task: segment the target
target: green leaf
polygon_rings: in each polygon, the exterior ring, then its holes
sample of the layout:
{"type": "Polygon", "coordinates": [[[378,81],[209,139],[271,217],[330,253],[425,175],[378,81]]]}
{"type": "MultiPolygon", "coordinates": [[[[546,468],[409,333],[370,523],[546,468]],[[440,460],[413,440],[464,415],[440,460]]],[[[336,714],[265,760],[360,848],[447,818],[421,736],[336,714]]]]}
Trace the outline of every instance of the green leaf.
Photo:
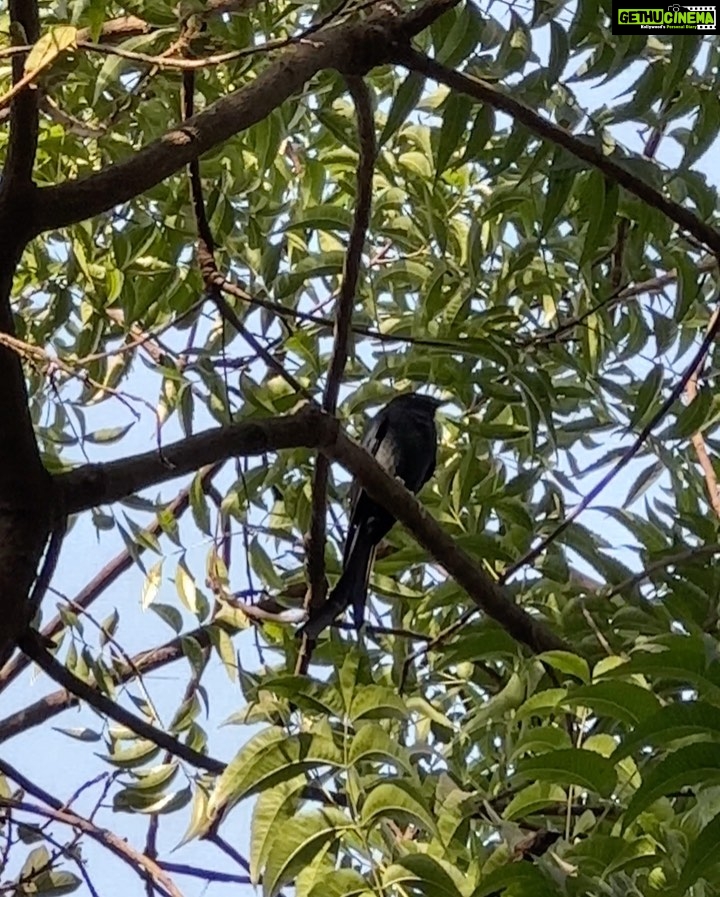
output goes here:
{"type": "Polygon", "coordinates": [[[295,706],[304,710],[323,714],[328,716],[341,715],[342,709],[342,703],[339,693],[332,687],[300,675],[289,675],[265,680],[264,687],[267,691],[286,698],[295,706]]]}
{"type": "Polygon", "coordinates": [[[102,428],[85,434],[85,440],[98,445],[111,444],[118,442],[133,428],[134,422],[122,426],[102,428]]]}
{"type": "Polygon", "coordinates": [[[583,658],[569,652],[556,650],[544,652],[538,656],[538,660],[546,662],[555,669],[562,673],[568,674],[584,682],[588,682],[590,678],[590,671],[587,661],[583,658]]]}
{"type": "Polygon", "coordinates": [[[489,897],[496,894],[501,894],[508,888],[508,894],[514,897],[558,897],[558,891],[547,877],[540,870],[537,866],[529,863],[517,862],[498,868],[483,876],[480,884],[472,893],[471,897],[489,897]]]}
{"type": "Polygon", "coordinates": [[[355,691],[358,683],[360,668],[360,656],[359,651],[356,647],[352,647],[345,652],[338,674],[338,683],[340,692],[344,706],[349,714],[354,697],[355,691]]]}
{"type": "Polygon", "coordinates": [[[720,663],[708,659],[704,644],[698,639],[682,636],[673,636],[656,645],[651,643],[648,647],[656,650],[641,650],[635,651],[629,661],[609,669],[603,674],[603,678],[626,677],[637,674],[666,678],[680,682],[686,687],[690,684],[694,685],[702,692],[708,692],[714,700],[720,700],[720,663]]]}
{"type": "Polygon", "coordinates": [[[362,806],[361,821],[363,825],[372,826],[381,816],[405,824],[411,823],[433,834],[436,829],[435,821],[417,787],[411,782],[405,779],[396,779],[391,782],[382,782],[371,790],[362,806]]]}
{"type": "Polygon", "coordinates": [[[116,791],[113,796],[113,811],[118,812],[129,812],[143,814],[171,814],[181,809],[189,803],[193,795],[189,788],[159,794],[132,787],[128,787],[116,791]]]}
{"type": "Polygon", "coordinates": [[[308,208],[297,213],[285,227],[285,231],[303,230],[307,229],[331,232],[336,231],[349,232],[352,226],[352,213],[345,209],[329,203],[308,208]]]}
{"type": "Polygon", "coordinates": [[[562,785],[574,784],[608,798],[616,784],[616,775],[613,763],[593,751],[571,748],[548,752],[536,757],[524,758],[518,761],[517,768],[518,775],[534,778],[538,781],[552,782],[562,785]]]}
{"type": "Polygon", "coordinates": [[[148,571],[143,584],[142,597],[141,601],[143,610],[147,610],[155,600],[162,584],[162,567],[163,563],[161,560],[151,566],[148,571]]]}
{"type": "Polygon", "coordinates": [[[503,818],[509,820],[525,818],[529,816],[540,812],[554,805],[563,804],[567,799],[567,795],[564,789],[558,785],[547,782],[538,781],[520,790],[512,799],[503,812],[503,818]]]}
{"type": "Polygon", "coordinates": [[[54,730],[80,741],[89,742],[96,742],[101,740],[101,734],[87,727],[65,728],[53,727],[54,730]]]}
{"type": "Polygon", "coordinates": [[[717,872],[716,868],[720,860],[717,850],[717,846],[720,841],[720,813],[714,817],[690,843],[677,887],[679,893],[685,894],[690,892],[692,886],[702,877],[709,879],[710,871],[717,872]]]}
{"type": "Polygon", "coordinates": [[[495,112],[490,106],[482,105],[476,114],[462,159],[461,163],[471,162],[479,159],[488,142],[494,135],[496,128],[496,117],[495,112]]]}
{"type": "MultiPolygon", "coordinates": [[[[532,726],[526,729],[518,739],[513,749],[508,755],[510,760],[514,760],[525,753],[538,754],[553,750],[571,747],[568,734],[565,729],[550,725],[543,726],[532,726]]],[[[540,711],[536,715],[540,716],[549,717],[552,711],[546,712],[540,711]]],[[[518,713],[518,718],[525,718],[536,714],[518,713]]],[[[526,710],[527,705],[523,705],[522,711],[526,710]]]]}
{"type": "Polygon", "coordinates": [[[689,135],[681,165],[683,169],[689,168],[710,149],[718,135],[715,97],[701,95],[699,107],[696,114],[695,121],[689,135]]]}
{"type": "Polygon", "coordinates": [[[656,364],[648,375],[643,379],[638,393],[637,400],[630,419],[630,425],[634,427],[639,425],[644,420],[647,415],[648,411],[656,401],[660,395],[664,377],[664,367],[660,364],[656,364]]]}
{"type": "Polygon", "coordinates": [[[637,817],[643,811],[659,798],[667,794],[702,783],[704,787],[720,783],[720,751],[715,743],[694,743],[678,749],[648,769],[642,769],[643,782],[630,800],[623,818],[624,827],[629,826],[637,817]]]}
{"type": "Polygon", "coordinates": [[[395,887],[404,890],[412,887],[412,894],[416,890],[427,897],[461,897],[461,893],[450,875],[445,870],[438,860],[428,855],[416,854],[403,857],[397,862],[386,869],[383,875],[383,884],[385,888],[395,887]]]}
{"type": "Polygon", "coordinates": [[[550,52],[547,73],[547,79],[548,85],[553,85],[558,81],[566,66],[569,56],[569,43],[567,33],[557,21],[552,20],[549,22],[550,32],[550,52]]]}
{"type": "Polygon", "coordinates": [[[306,777],[301,775],[264,790],[259,794],[254,806],[252,814],[250,838],[250,875],[254,885],[260,881],[262,870],[279,827],[285,821],[295,816],[298,792],[306,785],[306,777]]]}
{"type": "Polygon", "coordinates": [[[403,719],[407,717],[408,711],[404,702],[394,689],[378,685],[368,685],[357,689],[353,698],[349,714],[351,721],[355,722],[362,719],[381,719],[390,718],[403,719]]]}
{"type": "Polygon", "coordinates": [[[415,769],[405,748],[389,735],[380,725],[368,722],[363,724],[352,740],[348,755],[348,763],[353,766],[368,761],[385,764],[389,763],[413,776],[415,769]]]}
{"type": "Polygon", "coordinates": [[[585,873],[594,877],[606,879],[624,869],[630,874],[636,869],[642,869],[655,865],[657,861],[657,842],[649,836],[634,838],[594,834],[591,838],[578,841],[565,856],[573,864],[578,863],[585,873]]]}
{"type": "Polygon", "coordinates": [[[565,150],[557,147],[553,154],[547,185],[546,199],[539,234],[540,238],[545,237],[562,211],[571,193],[578,171],[577,163],[568,164],[568,157],[565,150]]]}
{"type": "Polygon", "coordinates": [[[182,602],[191,613],[196,614],[198,610],[197,593],[194,579],[184,562],[180,562],[176,568],[175,583],[178,594],[182,602]]]}
{"type": "Polygon", "coordinates": [[[328,738],[307,734],[289,735],[284,728],[272,727],[251,738],[228,765],[217,781],[210,799],[209,810],[211,814],[227,803],[234,803],[253,792],[291,779],[307,769],[324,766],[341,766],[343,762],[342,753],[328,738]]]}
{"type": "Polygon", "coordinates": [[[273,563],[268,554],[257,537],[251,541],[249,548],[249,555],[253,568],[258,575],[262,578],[264,582],[272,588],[279,589],[283,589],[283,581],[276,571],[273,563]]]}
{"type": "Polygon", "coordinates": [[[674,258],[677,274],[676,303],[674,313],[674,318],[677,323],[684,321],[699,299],[701,282],[696,267],[685,254],[677,253],[674,258]]]}
{"type": "Polygon", "coordinates": [[[613,754],[614,760],[627,756],[639,748],[651,745],[664,746],[675,740],[695,735],[711,738],[720,738],[720,708],[703,701],[683,701],[661,708],[653,715],[643,720],[626,736],[613,754]]]}
{"type": "Polygon", "coordinates": [[[663,439],[687,438],[702,431],[703,426],[713,413],[714,409],[714,396],[711,389],[701,389],[694,400],[689,405],[681,407],[674,423],[661,434],[663,439]]]}
{"type": "MultiPolygon", "coordinates": [[[[661,96],[666,100],[671,100],[676,89],[680,82],[687,77],[687,70],[691,67],[694,60],[702,43],[702,35],[684,35],[682,40],[670,42],[670,64],[664,67],[664,75],[661,92],[661,96]]],[[[658,65],[654,68],[663,68],[658,65]]]]}
{"type": "Polygon", "coordinates": [[[653,485],[666,470],[665,465],[662,461],[658,460],[639,474],[629,489],[628,494],[623,504],[623,508],[627,508],[636,501],[653,485]]]}
{"type": "Polygon", "coordinates": [[[321,881],[315,884],[309,892],[308,897],[351,897],[369,892],[370,884],[361,874],[354,870],[345,868],[327,872],[323,876],[321,881]]]}
{"type": "Polygon", "coordinates": [[[651,691],[633,683],[619,681],[615,682],[600,681],[590,685],[574,689],[567,696],[566,703],[570,706],[586,706],[595,713],[632,724],[646,718],[656,712],[660,706],[658,699],[651,691]]]}
{"type": "Polygon", "coordinates": [[[589,211],[588,223],[585,233],[583,249],[580,259],[581,267],[592,261],[597,257],[599,248],[603,246],[612,233],[616,225],[617,211],[620,192],[617,184],[609,184],[599,172],[592,171],[588,181],[588,192],[591,204],[589,211]]]}
{"type": "Polygon", "coordinates": [[[343,812],[334,808],[328,808],[303,813],[283,822],[277,827],[276,834],[269,851],[263,877],[263,897],[275,897],[284,885],[293,881],[299,872],[310,863],[323,847],[340,837],[342,833],[352,827],[352,822],[343,812]]]}
{"type": "Polygon", "coordinates": [[[423,91],[425,80],[424,76],[411,72],[402,83],[396,93],[389,111],[388,116],[378,142],[379,147],[385,144],[405,120],[410,112],[414,109],[423,91]]]}
{"type": "Polygon", "coordinates": [[[462,136],[465,132],[470,114],[474,104],[470,98],[463,94],[451,93],[444,106],[443,117],[436,154],[436,176],[440,175],[447,168],[451,158],[460,145],[462,136]]]}
{"type": "Polygon", "coordinates": [[[26,74],[39,70],[49,65],[62,53],[77,46],[77,30],[74,26],[62,25],[56,25],[49,29],[35,44],[25,60],[24,69],[26,74]]]}

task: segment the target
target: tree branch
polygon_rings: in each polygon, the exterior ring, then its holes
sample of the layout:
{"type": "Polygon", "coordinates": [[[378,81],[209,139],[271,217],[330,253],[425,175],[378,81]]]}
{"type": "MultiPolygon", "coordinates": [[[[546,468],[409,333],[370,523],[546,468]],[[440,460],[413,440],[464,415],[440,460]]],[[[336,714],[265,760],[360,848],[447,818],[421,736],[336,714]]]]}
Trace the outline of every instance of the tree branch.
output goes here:
{"type": "Polygon", "coordinates": [[[317,406],[309,405],[293,415],[269,419],[249,420],[186,438],[163,448],[162,457],[156,450],[106,464],[82,466],[54,478],[59,504],[64,513],[70,514],[122,499],[143,489],[195,471],[205,464],[212,464],[238,456],[259,455],[285,448],[303,447],[316,448],[319,441],[333,439],[332,427],[328,419],[317,406]]]}
{"type": "Polygon", "coordinates": [[[66,808],[62,802],[38,787],[30,780],[0,757],[0,772],[18,785],[27,793],[42,801],[47,807],[39,806],[22,801],[0,797],[0,806],[37,815],[49,820],[71,826],[106,848],[137,872],[141,870],[151,875],[155,883],[162,892],[170,897],[183,897],[166,871],[149,857],[133,848],[125,839],[106,829],[101,828],[90,820],[66,808]]]}
{"type": "MultiPolygon", "coordinates": [[[[7,191],[8,195],[21,193],[27,189],[31,183],[38,138],[38,93],[34,90],[24,90],[13,99],[10,120],[10,134],[6,160],[2,180],[2,190],[7,191]]],[[[9,4],[11,31],[15,43],[20,42],[32,45],[38,40],[40,33],[38,8],[36,0],[10,0],[9,4]]],[[[14,86],[23,79],[26,52],[12,57],[12,79],[14,86]]]]}
{"type": "Polygon", "coordinates": [[[720,231],[707,224],[691,211],[666,197],[660,192],[633,174],[593,145],[577,137],[564,128],[554,125],[527,106],[484,81],[450,69],[411,48],[400,47],[394,58],[396,62],[450,87],[511,116],[539,137],[565,149],[573,155],[595,167],[611,180],[615,182],[650,206],[662,212],[671,220],[717,254],[720,254],[720,231]]]}
{"type": "Polygon", "coordinates": [[[310,41],[290,46],[249,84],[220,100],[122,162],[114,164],[89,177],[38,190],[35,197],[33,225],[36,234],[93,217],[146,191],[181,169],[191,161],[241,131],[262,120],[287,99],[298,92],[311,77],[321,70],[331,68],[352,73],[367,71],[373,66],[390,61],[397,43],[407,41],[456,4],[459,0],[429,0],[423,6],[399,16],[390,4],[378,5],[365,20],[332,24],[316,32],[310,41]]]}
{"type": "MultiPolygon", "coordinates": [[[[0,619],[0,667],[13,651],[15,637],[28,623],[26,600],[35,576],[45,542],[51,526],[48,497],[51,493],[51,482],[41,463],[28,406],[28,396],[20,358],[8,346],[0,345],[0,427],[2,434],[0,441],[0,593],[2,604],[0,619]]],[[[30,230],[33,187],[31,179],[37,141],[38,118],[35,91],[26,91],[15,98],[12,106],[10,135],[7,155],[0,186],[0,334],[13,336],[15,332],[11,301],[14,274],[30,230]]],[[[23,33],[22,42],[36,42],[39,31],[38,12],[35,0],[10,0],[9,8],[14,41],[20,39],[18,31],[23,33]]],[[[12,59],[13,81],[17,82],[23,75],[24,54],[12,59]]]]}
{"type": "Polygon", "coordinates": [[[679,566],[686,563],[690,563],[704,557],[710,558],[716,555],[720,555],[720,542],[707,545],[690,547],[674,554],[667,554],[651,563],[640,572],[629,577],[603,595],[604,600],[608,601],[612,598],[627,591],[632,590],[646,579],[650,578],[656,571],[665,569],[672,566],[679,566]]]}
{"type": "MultiPolygon", "coordinates": [[[[692,435],[691,440],[704,476],[710,505],[718,518],[720,518],[720,492],[717,478],[701,429],[699,429],[692,435]]],[[[686,394],[689,405],[697,398],[699,377],[704,358],[702,358],[692,373],[686,385],[686,394]]],[[[707,329],[713,328],[720,312],[720,306],[713,312],[707,329]]]]}
{"type": "Polygon", "coordinates": [[[514,602],[505,589],[486,575],[473,558],[460,548],[401,482],[390,476],[371,455],[339,431],[334,441],[320,448],[330,458],[340,463],[355,477],[370,496],[392,512],[393,516],[407,528],[417,540],[468,594],[478,607],[498,623],[515,639],[537,653],[552,650],[573,651],[571,647],[541,620],[532,616],[514,602]]]}
{"type": "Polygon", "coordinates": [[[224,764],[185,745],[164,731],[146,722],[109,698],[92,685],[85,682],[76,676],[62,664],[45,648],[36,632],[29,630],[18,639],[18,646],[49,676],[68,691],[85,701],[101,713],[164,749],[174,756],[184,760],[197,768],[219,773],[225,768],[224,764]]]}
{"type": "MultiPolygon", "coordinates": [[[[145,543],[142,539],[135,542],[134,553],[127,547],[120,552],[99,571],[72,599],[73,604],[86,610],[105,590],[133,565],[136,554],[140,554],[147,549],[145,543]]],[[[29,664],[28,659],[19,653],[11,663],[0,669],[0,694],[29,664]]],[[[173,501],[163,507],[162,518],[177,520],[189,506],[190,487],[182,490],[173,501]]],[[[51,639],[66,627],[60,615],[56,615],[41,630],[42,637],[51,639]]],[[[222,465],[218,464],[201,469],[198,473],[203,489],[207,489],[222,465]]],[[[159,514],[152,523],[143,529],[142,534],[149,537],[155,537],[164,530],[159,514]]]]}
{"type": "Polygon", "coordinates": [[[87,466],[56,478],[67,506],[79,512],[98,503],[120,499],[139,490],[179,475],[210,461],[215,462],[234,455],[254,454],[285,448],[300,446],[319,449],[330,458],[342,464],[372,497],[393,513],[486,613],[501,624],[514,638],[538,652],[554,649],[572,650],[544,624],[516,605],[503,588],[491,580],[426,511],[405,487],[388,475],[368,453],[341,432],[337,420],[323,413],[319,408],[309,406],[299,413],[283,418],[243,423],[211,431],[177,442],[164,450],[164,455],[176,466],[170,471],[154,452],[103,465],[87,466]]]}
{"type": "MultiPolygon", "coordinates": [[[[184,657],[183,648],[183,640],[190,639],[196,641],[202,649],[210,646],[209,626],[204,626],[171,640],[160,646],[140,652],[132,658],[132,665],[125,664],[119,669],[111,670],[112,682],[117,685],[132,681],[138,673],[144,674],[163,667],[184,657]]],[[[67,709],[75,707],[79,704],[79,699],[71,692],[63,688],[49,694],[0,721],[0,743],[43,723],[67,709]]]]}
{"type": "MultiPolygon", "coordinates": [[[[345,262],[342,282],[335,309],[334,342],[323,398],[323,409],[329,414],[335,415],[340,387],[347,360],[353,312],[365,241],[370,221],[373,177],[376,154],[375,130],[370,92],[362,78],[350,75],[346,80],[356,108],[360,149],[356,182],[357,187],[356,206],[345,262]]],[[[306,564],[309,589],[305,602],[311,617],[324,605],[327,591],[325,568],[326,517],[329,464],[327,457],[319,452],[317,456],[312,489],[312,513],[310,530],[306,542],[306,564]]],[[[298,658],[297,670],[301,672],[306,670],[310,657],[310,647],[307,636],[303,633],[303,641],[298,658]]]]}

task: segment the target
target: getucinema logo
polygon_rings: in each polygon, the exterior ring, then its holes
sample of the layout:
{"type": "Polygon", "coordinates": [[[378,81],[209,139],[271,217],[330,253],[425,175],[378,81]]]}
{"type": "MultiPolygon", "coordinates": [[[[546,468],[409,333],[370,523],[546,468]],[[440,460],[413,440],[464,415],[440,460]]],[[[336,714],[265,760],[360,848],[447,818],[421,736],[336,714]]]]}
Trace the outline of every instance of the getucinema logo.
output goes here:
{"type": "Polygon", "coordinates": [[[695,34],[718,34],[718,5],[688,5],[675,3],[665,4],[649,4],[637,5],[619,0],[613,0],[613,10],[612,33],[618,35],[625,34],[634,35],[649,34],[672,35],[695,34]]]}

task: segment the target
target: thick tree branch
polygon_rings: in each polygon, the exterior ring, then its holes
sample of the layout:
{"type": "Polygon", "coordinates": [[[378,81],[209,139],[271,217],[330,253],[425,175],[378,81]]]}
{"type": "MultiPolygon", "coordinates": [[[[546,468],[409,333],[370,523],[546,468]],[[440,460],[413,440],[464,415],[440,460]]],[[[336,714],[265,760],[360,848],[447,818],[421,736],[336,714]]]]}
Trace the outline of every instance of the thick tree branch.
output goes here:
{"type": "MultiPolygon", "coordinates": [[[[10,120],[10,134],[6,162],[3,170],[2,189],[10,194],[20,195],[30,186],[38,138],[38,123],[37,92],[33,90],[24,90],[13,99],[10,120]]],[[[38,39],[40,31],[37,0],[10,0],[9,4],[11,31],[15,41],[33,45],[38,39]],[[17,40],[22,33],[23,41],[17,40]]],[[[15,85],[23,79],[26,54],[22,53],[12,58],[12,80],[15,85]]]]}
{"type": "Polygon", "coordinates": [[[154,452],[103,465],[87,466],[56,478],[67,508],[79,511],[103,502],[118,500],[137,491],[194,469],[208,462],[215,462],[236,455],[253,454],[299,446],[318,448],[330,458],[339,462],[359,481],[364,489],[398,519],[468,593],[477,606],[502,625],[514,638],[538,652],[554,649],[570,650],[569,646],[544,624],[516,605],[504,589],[489,578],[469,555],[460,548],[405,487],[387,474],[367,452],[340,432],[338,422],[312,405],[297,414],[265,421],[242,423],[201,434],[176,443],[164,450],[164,456],[175,465],[170,471],[154,452]]]}
{"type": "Polygon", "coordinates": [[[339,431],[336,440],[322,448],[323,452],[340,463],[358,480],[371,497],[388,509],[412,534],[417,540],[469,595],[479,608],[496,621],[514,638],[537,653],[555,649],[572,651],[571,647],[543,622],[518,606],[503,588],[486,575],[474,559],[458,546],[401,482],[391,477],[372,456],[339,431]]]}
{"type": "Polygon", "coordinates": [[[241,131],[262,120],[287,99],[298,92],[310,78],[322,69],[332,68],[351,73],[359,73],[390,60],[397,44],[408,41],[446,11],[457,4],[458,0],[429,0],[421,7],[400,16],[390,4],[379,4],[365,20],[333,24],[316,32],[310,41],[290,46],[253,81],[234,93],[217,101],[205,110],[125,160],[86,178],[38,190],[34,208],[34,234],[61,227],[95,216],[144,192],[180,170],[192,160],[241,131]]]}
{"type": "Polygon", "coordinates": [[[707,224],[691,211],[665,197],[662,193],[634,175],[620,163],[603,154],[602,150],[572,134],[566,129],[553,124],[530,108],[487,82],[450,69],[420,53],[406,47],[401,47],[395,57],[395,61],[432,79],[509,115],[539,137],[565,149],[573,155],[597,168],[609,179],[617,183],[650,206],[660,211],[716,254],[720,254],[720,231],[707,224]]]}
{"type": "MultiPolygon", "coordinates": [[[[34,435],[21,361],[15,352],[6,346],[0,346],[0,474],[0,667],[12,651],[15,637],[27,624],[26,600],[51,526],[48,497],[51,493],[51,482],[42,465],[34,435]]],[[[32,186],[31,178],[37,140],[37,118],[36,97],[33,91],[26,91],[13,100],[9,146],[0,187],[0,334],[14,335],[14,322],[10,303],[15,269],[23,250],[30,228],[32,186]]],[[[11,28],[24,32],[24,41],[36,41],[39,29],[37,7],[33,0],[10,0],[11,28]]],[[[22,76],[24,56],[18,55],[12,61],[14,82],[22,76]]]]}
{"type": "Polygon", "coordinates": [[[327,417],[315,406],[310,405],[293,415],[271,419],[250,420],[183,439],[163,448],[162,457],[156,450],[107,464],[86,465],[54,478],[60,507],[67,514],[76,513],[102,504],[117,501],[143,489],[193,472],[205,464],[213,464],[231,457],[260,455],[286,448],[303,447],[316,448],[319,441],[333,439],[332,429],[327,417]]]}
{"type": "MultiPolygon", "coordinates": [[[[99,571],[75,596],[71,602],[76,606],[86,610],[114,582],[133,565],[136,556],[146,550],[146,543],[141,539],[136,542],[133,551],[127,548],[120,552],[99,571]]],[[[12,661],[0,669],[0,694],[29,664],[28,658],[19,653],[12,661]]],[[[163,507],[162,517],[166,522],[168,518],[177,520],[189,506],[190,487],[182,490],[173,501],[163,507]]],[[[41,633],[44,638],[51,639],[64,629],[65,625],[61,616],[57,615],[43,627],[41,633]]],[[[221,463],[201,469],[198,474],[204,491],[210,486],[214,477],[220,469],[221,463]]],[[[142,530],[144,536],[155,537],[164,531],[159,514],[152,523],[142,530]]]]}

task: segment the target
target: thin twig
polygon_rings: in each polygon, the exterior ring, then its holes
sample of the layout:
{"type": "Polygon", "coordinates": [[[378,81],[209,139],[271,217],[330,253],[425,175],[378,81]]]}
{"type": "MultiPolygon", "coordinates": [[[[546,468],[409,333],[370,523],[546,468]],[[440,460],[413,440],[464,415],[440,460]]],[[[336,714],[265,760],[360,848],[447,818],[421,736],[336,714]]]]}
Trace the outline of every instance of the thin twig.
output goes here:
{"type": "Polygon", "coordinates": [[[146,722],[107,697],[96,688],[80,679],[53,657],[40,641],[37,634],[31,630],[18,639],[18,646],[47,673],[52,679],[70,692],[88,703],[103,715],[109,717],[144,738],[163,748],[174,756],[184,760],[197,768],[221,774],[226,765],[189,747],[164,731],[146,722]]]}
{"type": "Polygon", "coordinates": [[[699,368],[713,343],[720,328],[720,315],[714,313],[712,323],[692,361],[673,388],[665,401],[641,430],[633,442],[616,463],[587,495],[583,498],[554,530],[504,572],[501,581],[505,582],[521,568],[534,560],[571,525],[574,520],[593,502],[606,487],[640,450],[650,434],[663,419],[682,394],[694,372],[699,368]]]}
{"type": "MultiPolygon", "coordinates": [[[[373,177],[376,153],[375,131],[370,92],[361,77],[347,77],[347,83],[356,108],[360,149],[356,180],[357,195],[354,218],[344,264],[343,278],[335,309],[334,342],[323,398],[323,409],[329,414],[335,414],[340,387],[347,360],[353,312],[364,246],[370,221],[373,177]]],[[[310,531],[306,541],[307,575],[309,588],[306,603],[311,618],[324,604],[327,591],[325,560],[327,490],[329,475],[329,459],[318,452],[312,488],[312,513],[310,531]]],[[[297,659],[296,672],[305,673],[313,650],[307,636],[303,635],[303,642],[297,659]]]]}
{"type": "MultiPolygon", "coordinates": [[[[609,295],[580,315],[567,319],[551,331],[542,332],[524,341],[523,345],[554,342],[568,332],[580,325],[589,317],[601,310],[610,310],[626,300],[636,298],[646,293],[652,294],[661,292],[665,287],[677,281],[677,271],[674,269],[666,273],[628,287],[616,289],[609,295]]],[[[709,257],[698,262],[696,266],[697,274],[706,273],[715,269],[718,263],[715,257],[709,257]]]]}
{"type": "Polygon", "coordinates": [[[329,24],[340,15],[350,0],[341,0],[337,7],[298,34],[285,38],[271,41],[251,47],[197,59],[189,59],[181,56],[177,57],[157,56],[105,45],[86,40],[78,41],[79,48],[107,55],[112,55],[147,64],[159,69],[167,68],[183,71],[193,71],[217,66],[258,54],[285,48],[306,39],[312,34],[329,24]]]}
{"type": "MultiPolygon", "coordinates": [[[[691,440],[704,475],[709,502],[716,515],[720,519],[720,494],[717,477],[711,460],[708,453],[706,444],[700,428],[692,435],[691,440]]],[[[689,405],[696,399],[698,391],[698,383],[700,372],[704,358],[693,371],[687,383],[686,390],[686,395],[689,405]]],[[[715,326],[720,309],[716,309],[710,319],[708,326],[708,330],[715,326]]]]}
{"type": "Polygon", "coordinates": [[[720,555],[720,543],[691,547],[671,555],[667,555],[647,565],[642,571],[629,577],[614,587],[608,592],[603,594],[603,598],[607,601],[624,592],[633,589],[646,579],[650,578],[656,571],[692,562],[700,558],[716,555],[720,555]]]}
{"type": "Polygon", "coordinates": [[[0,797],[0,806],[6,807],[35,815],[76,828],[109,850],[137,872],[144,871],[151,875],[157,888],[170,897],[183,897],[182,892],[176,887],[168,874],[157,863],[130,845],[127,840],[106,829],[101,828],[75,812],[65,809],[61,801],[38,787],[30,780],[0,757],[0,772],[16,783],[26,792],[47,806],[40,806],[26,802],[0,797]]]}
{"type": "Polygon", "coordinates": [[[203,879],[206,883],[217,882],[233,883],[245,885],[254,884],[249,876],[243,876],[231,873],[188,865],[161,860],[158,860],[158,865],[165,870],[174,874],[181,875],[203,879]]]}
{"type": "MultiPolygon", "coordinates": [[[[232,325],[258,356],[263,359],[267,366],[285,380],[296,393],[310,399],[310,393],[299,382],[248,330],[222,294],[220,286],[225,280],[218,270],[215,258],[215,242],[208,220],[202,188],[199,160],[195,157],[188,165],[193,206],[198,235],[197,253],[200,270],[207,293],[215,304],[223,320],[232,325]]],[[[183,117],[188,120],[193,114],[194,108],[194,82],[192,72],[185,72],[183,79],[183,117]]]]}

